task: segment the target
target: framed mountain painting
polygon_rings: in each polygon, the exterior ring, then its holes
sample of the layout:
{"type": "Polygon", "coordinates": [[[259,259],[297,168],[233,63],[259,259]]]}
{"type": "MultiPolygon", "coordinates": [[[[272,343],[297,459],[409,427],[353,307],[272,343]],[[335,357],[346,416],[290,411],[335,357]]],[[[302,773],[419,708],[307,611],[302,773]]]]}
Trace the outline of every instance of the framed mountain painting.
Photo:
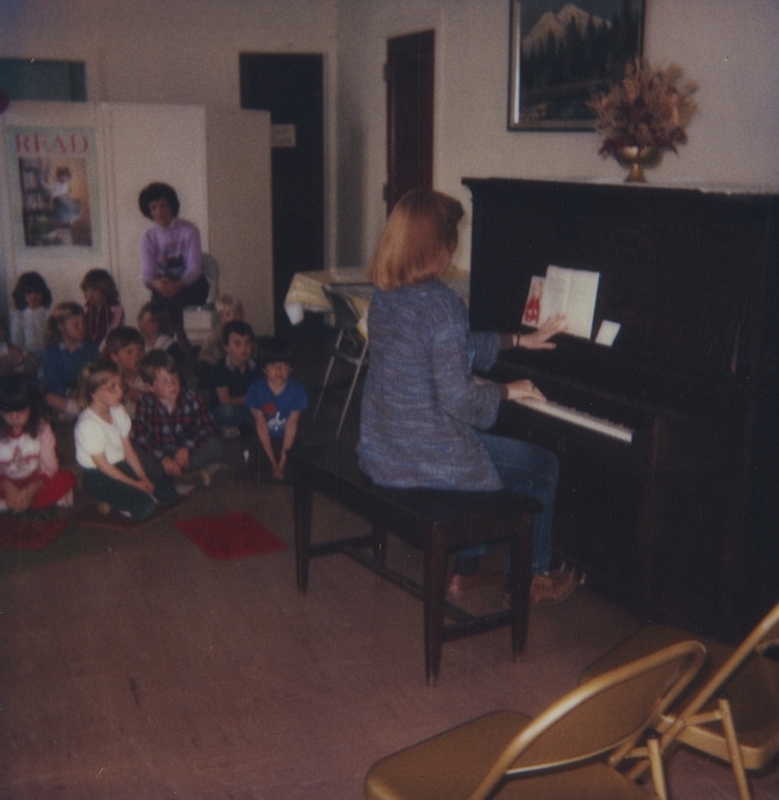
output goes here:
{"type": "Polygon", "coordinates": [[[510,0],[510,60],[508,129],[513,130],[541,130],[566,131],[595,129],[595,115],[586,105],[592,95],[606,92],[623,77],[625,65],[642,54],[645,0],[510,0]]]}

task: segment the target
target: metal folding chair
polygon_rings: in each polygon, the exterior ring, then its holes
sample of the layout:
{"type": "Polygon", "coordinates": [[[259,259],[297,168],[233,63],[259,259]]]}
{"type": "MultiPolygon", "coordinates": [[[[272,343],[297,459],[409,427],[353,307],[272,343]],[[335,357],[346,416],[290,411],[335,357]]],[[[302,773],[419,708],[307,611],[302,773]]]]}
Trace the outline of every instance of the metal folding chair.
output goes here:
{"type": "Polygon", "coordinates": [[[358,328],[359,314],[349,297],[335,289],[322,285],[322,290],[331,304],[338,333],[332,354],[327,367],[321,391],[314,411],[313,420],[317,417],[336,359],[352,366],[354,370],[348,392],[340,417],[335,437],[339,436],[362,368],[367,362],[368,341],[363,337],[358,328]]]}
{"type": "Polygon", "coordinates": [[[534,719],[513,711],[494,711],[387,757],[373,765],[366,776],[365,793],[366,800],[420,800],[427,797],[454,800],[573,798],[580,800],[645,800],[651,797],[666,800],[667,795],[657,737],[643,740],[651,723],[683,692],[704,661],[705,649],[699,642],[685,641],[598,676],[559,700],[534,719]],[[650,795],[616,769],[623,761],[647,757],[652,763],[655,794],[650,795]]]}

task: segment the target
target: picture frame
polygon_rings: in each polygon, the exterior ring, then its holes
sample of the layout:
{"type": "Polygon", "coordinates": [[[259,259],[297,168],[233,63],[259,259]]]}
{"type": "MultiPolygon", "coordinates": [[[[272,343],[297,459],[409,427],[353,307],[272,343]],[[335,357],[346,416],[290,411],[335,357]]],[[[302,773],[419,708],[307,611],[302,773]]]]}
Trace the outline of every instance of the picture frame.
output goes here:
{"type": "Polygon", "coordinates": [[[623,77],[626,64],[642,55],[646,0],[545,0],[510,0],[508,129],[518,131],[590,131],[595,129],[595,115],[586,102],[594,95],[608,92],[623,77]]]}
{"type": "Polygon", "coordinates": [[[6,142],[14,234],[17,254],[63,256],[71,259],[75,253],[95,255],[101,253],[99,186],[97,172],[97,136],[94,128],[36,127],[6,127],[6,142]]]}

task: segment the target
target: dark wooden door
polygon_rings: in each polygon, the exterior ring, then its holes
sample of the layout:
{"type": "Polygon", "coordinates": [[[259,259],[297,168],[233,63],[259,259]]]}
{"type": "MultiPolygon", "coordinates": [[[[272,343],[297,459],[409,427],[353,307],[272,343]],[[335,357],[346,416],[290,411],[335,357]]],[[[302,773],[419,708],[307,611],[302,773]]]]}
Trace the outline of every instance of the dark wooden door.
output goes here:
{"type": "Polygon", "coordinates": [[[385,187],[385,198],[388,214],[399,198],[408,191],[415,189],[432,190],[434,71],[434,30],[388,39],[386,73],[387,91],[387,183],[385,187]]]}
{"type": "Polygon", "coordinates": [[[296,271],[324,269],[324,203],[323,56],[319,55],[241,53],[240,58],[240,78],[241,108],[270,110],[275,143],[272,150],[272,184],[274,291],[274,320],[277,333],[282,333],[290,326],[282,303],[296,271]]]}

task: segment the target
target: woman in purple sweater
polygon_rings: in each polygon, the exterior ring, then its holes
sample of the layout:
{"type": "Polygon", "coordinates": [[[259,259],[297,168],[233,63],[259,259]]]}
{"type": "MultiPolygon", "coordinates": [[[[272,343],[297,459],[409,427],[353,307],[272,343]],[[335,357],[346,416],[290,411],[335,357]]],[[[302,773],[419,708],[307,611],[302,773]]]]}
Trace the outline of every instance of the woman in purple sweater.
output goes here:
{"type": "Polygon", "coordinates": [[[200,234],[196,225],[178,217],[180,203],[175,190],[167,184],[156,182],[144,187],[139,196],[139,207],[144,216],[154,221],[155,225],[145,232],[142,241],[143,282],[152,292],[152,301],[158,306],[167,309],[181,347],[187,348],[188,344],[183,327],[183,307],[201,305],[206,302],[210,286],[202,271],[200,234]]]}
{"type": "MultiPolygon", "coordinates": [[[[560,601],[572,592],[576,584],[574,573],[565,571],[550,572],[552,553],[552,520],[559,465],[554,454],[538,445],[483,433],[495,423],[501,400],[546,399],[528,379],[502,384],[475,380],[471,369],[489,370],[500,350],[518,346],[534,349],[554,349],[549,339],[565,326],[559,318],[530,334],[470,333],[465,303],[439,279],[448,269],[458,241],[457,226],[464,213],[460,201],[436,192],[415,192],[405,195],[393,209],[367,275],[376,286],[369,313],[370,364],[363,394],[358,454],[361,468],[379,485],[402,487],[418,486],[462,490],[497,490],[504,486],[541,502],[545,509],[534,517],[532,557],[534,577],[530,597],[536,603],[560,601]]],[[[474,548],[458,553],[448,589],[455,595],[481,583],[478,557],[487,551],[474,548]]]]}

